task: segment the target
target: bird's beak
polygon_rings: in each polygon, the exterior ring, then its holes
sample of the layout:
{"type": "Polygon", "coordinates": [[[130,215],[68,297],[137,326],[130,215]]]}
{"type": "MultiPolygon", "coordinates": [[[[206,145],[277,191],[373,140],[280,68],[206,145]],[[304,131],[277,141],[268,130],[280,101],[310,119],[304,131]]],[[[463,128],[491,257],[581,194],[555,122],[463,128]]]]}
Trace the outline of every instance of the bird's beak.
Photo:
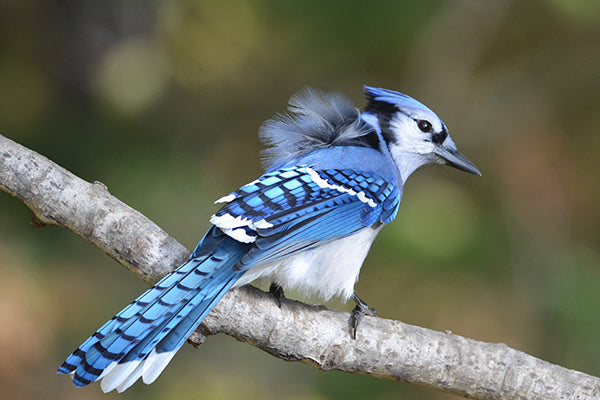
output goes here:
{"type": "Polygon", "coordinates": [[[482,175],[478,168],[468,159],[463,155],[456,149],[451,148],[441,145],[433,152],[445,160],[447,164],[453,167],[466,172],[477,175],[482,175]]]}

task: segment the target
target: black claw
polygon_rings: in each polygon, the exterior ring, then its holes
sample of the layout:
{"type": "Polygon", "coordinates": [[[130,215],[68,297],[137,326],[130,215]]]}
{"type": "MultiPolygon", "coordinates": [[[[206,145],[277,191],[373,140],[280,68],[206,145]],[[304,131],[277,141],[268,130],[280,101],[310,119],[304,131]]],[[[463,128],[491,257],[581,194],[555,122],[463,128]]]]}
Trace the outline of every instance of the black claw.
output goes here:
{"type": "Polygon", "coordinates": [[[269,292],[274,295],[276,301],[279,307],[280,309],[281,307],[281,302],[285,297],[284,291],[282,287],[276,283],[272,281],[269,288],[269,292]]]}
{"type": "Polygon", "coordinates": [[[373,308],[371,308],[362,300],[354,293],[351,298],[357,303],[354,309],[352,310],[350,319],[349,320],[350,328],[350,332],[352,339],[356,339],[356,332],[362,318],[366,315],[378,316],[376,310],[373,308]]]}

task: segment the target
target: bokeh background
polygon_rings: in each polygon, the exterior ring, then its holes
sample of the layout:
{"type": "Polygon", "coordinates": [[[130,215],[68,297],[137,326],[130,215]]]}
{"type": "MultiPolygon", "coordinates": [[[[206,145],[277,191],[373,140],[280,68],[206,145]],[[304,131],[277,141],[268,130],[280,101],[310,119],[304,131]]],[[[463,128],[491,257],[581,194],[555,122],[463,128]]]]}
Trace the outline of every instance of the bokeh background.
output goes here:
{"type": "MultiPolygon", "coordinates": [[[[146,215],[191,249],[201,237],[216,206],[211,201],[260,175],[258,128],[265,119],[283,110],[290,95],[305,85],[346,93],[357,105],[362,105],[362,84],[381,86],[406,92],[433,108],[444,119],[460,149],[481,167],[483,178],[436,166],[422,169],[409,180],[397,220],[380,234],[363,269],[357,290],[382,316],[485,341],[502,342],[546,360],[600,376],[600,134],[600,2],[594,0],[472,1],[203,1],[64,1],[4,0],[0,2],[0,133],[50,158],[86,180],[104,182],[113,194],[146,215]]],[[[70,232],[54,227],[35,230],[29,226],[30,211],[16,200],[0,192],[0,399],[181,399],[185,398],[342,399],[451,399],[457,397],[401,383],[335,372],[322,372],[305,365],[281,361],[228,337],[212,337],[198,351],[186,345],[154,385],[138,384],[123,394],[102,394],[98,385],[76,390],[67,377],[54,375],[57,367],[77,345],[145,288],[144,283],[70,232]]]]}

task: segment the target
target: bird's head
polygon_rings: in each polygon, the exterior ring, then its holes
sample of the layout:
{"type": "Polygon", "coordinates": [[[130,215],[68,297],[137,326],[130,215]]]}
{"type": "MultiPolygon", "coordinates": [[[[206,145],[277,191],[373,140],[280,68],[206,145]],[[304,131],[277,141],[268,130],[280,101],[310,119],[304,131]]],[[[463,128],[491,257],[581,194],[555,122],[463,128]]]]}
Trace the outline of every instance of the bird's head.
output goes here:
{"type": "Polygon", "coordinates": [[[446,164],[469,173],[481,175],[480,171],[473,163],[460,153],[448,133],[447,128],[441,119],[430,109],[414,99],[401,93],[390,90],[365,86],[365,91],[368,101],[363,117],[366,122],[374,126],[380,133],[388,149],[398,168],[403,182],[405,182],[409,175],[421,166],[431,163],[446,164]]]}

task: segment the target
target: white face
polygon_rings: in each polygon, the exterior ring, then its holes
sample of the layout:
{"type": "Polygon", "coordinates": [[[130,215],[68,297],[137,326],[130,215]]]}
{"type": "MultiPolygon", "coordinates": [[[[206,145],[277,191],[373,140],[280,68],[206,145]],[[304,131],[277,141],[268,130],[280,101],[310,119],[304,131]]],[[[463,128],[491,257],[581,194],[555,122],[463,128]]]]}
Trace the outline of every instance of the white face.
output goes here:
{"type": "Polygon", "coordinates": [[[403,182],[418,168],[429,163],[436,162],[442,164],[446,162],[434,152],[441,146],[456,148],[449,136],[445,135],[441,143],[437,143],[433,140],[434,134],[442,134],[446,131],[442,121],[431,111],[419,109],[406,109],[401,112],[396,113],[389,121],[389,129],[394,135],[394,141],[388,145],[392,156],[398,166],[403,182]]]}

